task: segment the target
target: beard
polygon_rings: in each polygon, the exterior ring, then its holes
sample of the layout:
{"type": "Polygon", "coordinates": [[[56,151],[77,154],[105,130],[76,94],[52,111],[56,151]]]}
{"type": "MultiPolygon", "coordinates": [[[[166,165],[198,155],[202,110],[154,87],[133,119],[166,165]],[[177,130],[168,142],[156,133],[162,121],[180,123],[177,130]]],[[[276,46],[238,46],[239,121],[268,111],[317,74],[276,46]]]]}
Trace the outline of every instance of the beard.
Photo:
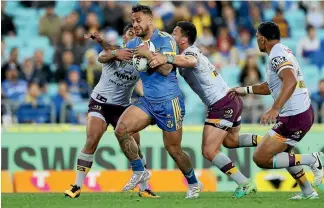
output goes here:
{"type": "Polygon", "coordinates": [[[149,29],[148,25],[145,29],[141,28],[141,32],[138,34],[136,35],[139,37],[143,37],[141,38],[145,37],[148,33],[149,29]]]}

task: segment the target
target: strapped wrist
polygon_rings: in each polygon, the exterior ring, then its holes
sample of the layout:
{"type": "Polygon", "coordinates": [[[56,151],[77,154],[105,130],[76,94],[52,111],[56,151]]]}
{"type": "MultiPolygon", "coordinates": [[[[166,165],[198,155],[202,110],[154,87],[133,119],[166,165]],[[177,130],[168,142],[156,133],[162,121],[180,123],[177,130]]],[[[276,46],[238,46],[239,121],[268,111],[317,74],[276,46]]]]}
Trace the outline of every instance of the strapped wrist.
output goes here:
{"type": "Polygon", "coordinates": [[[116,53],[117,51],[116,50],[112,50],[112,54],[115,58],[116,57],[116,53]]]}
{"type": "Polygon", "coordinates": [[[247,86],[249,87],[245,87],[247,88],[245,89],[247,94],[253,94],[253,87],[251,86],[247,86]]]}
{"type": "Polygon", "coordinates": [[[167,63],[172,64],[174,64],[174,59],[175,59],[174,55],[170,55],[169,54],[165,55],[167,59],[167,63]]]}

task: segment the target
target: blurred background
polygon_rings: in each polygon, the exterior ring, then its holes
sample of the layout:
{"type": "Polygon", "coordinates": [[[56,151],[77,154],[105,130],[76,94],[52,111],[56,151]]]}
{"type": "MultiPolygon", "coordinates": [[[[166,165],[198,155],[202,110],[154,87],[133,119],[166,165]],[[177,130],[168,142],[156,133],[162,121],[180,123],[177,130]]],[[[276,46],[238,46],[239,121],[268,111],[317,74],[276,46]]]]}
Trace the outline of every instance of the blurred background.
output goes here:
{"type": "MultiPolygon", "coordinates": [[[[89,95],[101,76],[101,66],[97,61],[98,54],[101,50],[100,46],[83,38],[84,33],[99,31],[104,38],[113,44],[121,44],[123,27],[130,22],[132,4],[141,3],[151,6],[154,14],[154,22],[158,29],[171,33],[177,21],[186,20],[191,21],[197,26],[198,38],[195,43],[217,68],[230,87],[251,85],[265,81],[265,66],[267,58],[258,51],[255,37],[256,27],[263,21],[273,21],[279,25],[282,37],[282,42],[291,48],[301,67],[316,114],[316,123],[324,123],[324,1],[282,1],[264,2],[231,1],[182,2],[102,1],[1,1],[1,98],[2,144],[2,169],[12,173],[22,170],[50,170],[74,169],[75,156],[83,145],[89,95]]],[[[184,94],[186,107],[184,143],[194,160],[197,168],[204,169],[212,167],[202,157],[200,151],[201,126],[204,121],[206,108],[179,75],[180,88],[184,94]]],[[[176,168],[165,152],[157,129],[150,127],[142,135],[144,152],[152,157],[150,167],[154,169],[171,169],[176,168]],[[156,138],[155,143],[149,138],[156,138]]],[[[117,144],[110,129],[108,134],[110,138],[103,141],[101,150],[94,166],[94,170],[109,169],[127,170],[128,165],[117,144]]],[[[271,96],[256,96],[250,95],[244,98],[244,108],[242,118],[243,124],[258,123],[261,115],[273,102],[271,96]]],[[[231,157],[248,176],[254,176],[259,169],[251,161],[253,149],[228,151],[231,157]]],[[[302,147],[302,151],[324,150],[324,142],[321,136],[324,131],[323,125],[318,124],[302,147]]],[[[218,190],[228,190],[235,186],[217,171],[218,190]]],[[[268,129],[246,124],[242,131],[264,134],[268,129]]]]}

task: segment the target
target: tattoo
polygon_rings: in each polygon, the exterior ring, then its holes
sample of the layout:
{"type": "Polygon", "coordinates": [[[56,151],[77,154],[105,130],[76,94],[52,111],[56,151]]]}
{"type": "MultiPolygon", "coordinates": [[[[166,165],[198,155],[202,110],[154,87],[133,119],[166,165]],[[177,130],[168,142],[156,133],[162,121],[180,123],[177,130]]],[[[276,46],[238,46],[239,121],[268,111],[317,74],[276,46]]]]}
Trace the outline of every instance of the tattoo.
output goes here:
{"type": "Polygon", "coordinates": [[[137,144],[133,138],[129,136],[129,134],[126,125],[122,122],[121,122],[118,129],[118,132],[120,132],[121,136],[122,137],[118,138],[120,146],[126,157],[131,161],[138,159],[140,159],[138,153],[138,148],[137,144]]]}

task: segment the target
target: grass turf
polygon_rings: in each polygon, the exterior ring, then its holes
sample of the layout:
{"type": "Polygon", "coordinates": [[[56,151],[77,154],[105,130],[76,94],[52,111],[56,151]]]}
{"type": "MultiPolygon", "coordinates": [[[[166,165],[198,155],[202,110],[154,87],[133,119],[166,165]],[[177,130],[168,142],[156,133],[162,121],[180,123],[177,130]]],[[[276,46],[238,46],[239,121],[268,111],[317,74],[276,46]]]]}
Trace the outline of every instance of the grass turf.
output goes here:
{"type": "Polygon", "coordinates": [[[170,207],[183,208],[196,207],[200,208],[204,207],[208,208],[212,207],[227,208],[271,208],[282,207],[286,208],[291,207],[295,208],[310,207],[324,207],[324,197],[317,200],[302,200],[296,201],[286,200],[294,194],[281,192],[273,193],[258,193],[242,199],[234,199],[231,197],[231,193],[224,193],[220,192],[216,193],[201,193],[200,198],[195,200],[184,200],[185,193],[160,193],[161,198],[156,199],[144,198],[139,198],[136,193],[84,193],[77,199],[66,198],[61,194],[54,193],[34,194],[2,194],[1,204],[3,208],[71,208],[87,208],[92,207],[96,208],[127,207],[135,208],[137,207],[142,208],[163,207],[172,208],[170,207]]]}

